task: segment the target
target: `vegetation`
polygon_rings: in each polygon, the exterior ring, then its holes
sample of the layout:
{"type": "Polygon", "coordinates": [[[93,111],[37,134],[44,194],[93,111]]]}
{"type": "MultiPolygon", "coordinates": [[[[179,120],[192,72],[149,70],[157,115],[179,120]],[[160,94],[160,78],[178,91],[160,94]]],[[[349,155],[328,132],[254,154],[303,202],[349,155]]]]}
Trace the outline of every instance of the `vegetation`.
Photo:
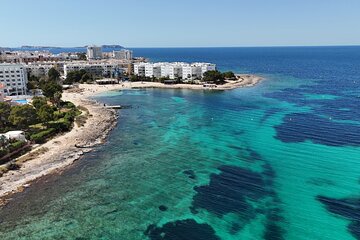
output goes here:
{"type": "Polygon", "coordinates": [[[48,80],[51,81],[55,82],[59,80],[60,78],[60,74],[55,68],[51,68],[48,72],[48,80]]]}
{"type": "Polygon", "coordinates": [[[236,77],[234,73],[230,71],[222,73],[225,79],[234,80],[236,79],[236,77]]]}
{"type": "Polygon", "coordinates": [[[0,102],[0,129],[8,129],[11,125],[11,121],[10,123],[9,118],[11,110],[11,106],[8,104],[4,102],[0,102]]]}
{"type": "Polygon", "coordinates": [[[68,73],[66,78],[64,82],[64,84],[66,84],[70,85],[76,83],[88,83],[93,81],[94,79],[92,75],[84,70],[82,69],[78,71],[73,71],[68,73]]]}
{"type": "Polygon", "coordinates": [[[8,120],[13,126],[16,126],[21,129],[26,129],[31,125],[36,123],[37,121],[37,116],[36,111],[33,106],[27,105],[18,105],[20,106],[15,106],[11,107],[11,111],[8,120]]]}
{"type": "Polygon", "coordinates": [[[47,129],[38,133],[31,135],[30,140],[33,141],[38,144],[46,142],[47,139],[52,136],[56,133],[56,129],[52,128],[48,128],[50,129],[47,129]]]}
{"type": "MultiPolygon", "coordinates": [[[[59,104],[55,104],[49,100],[57,97],[51,96],[49,97],[34,97],[32,104],[20,105],[12,106],[7,103],[0,103],[0,111],[1,115],[0,133],[15,130],[24,130],[27,139],[35,143],[41,144],[45,142],[50,138],[59,133],[67,131],[71,129],[76,117],[81,114],[81,111],[73,104],[69,102],[59,102],[59,104]]],[[[0,164],[6,163],[15,157],[24,154],[30,146],[23,141],[10,140],[2,135],[0,137],[0,164]]],[[[5,166],[6,171],[10,169],[5,166]]]]}
{"type": "Polygon", "coordinates": [[[218,84],[223,84],[225,83],[225,79],[224,75],[220,72],[216,70],[212,71],[209,71],[205,72],[203,77],[203,81],[218,84]]]}
{"type": "Polygon", "coordinates": [[[54,81],[47,81],[41,85],[41,90],[43,91],[43,95],[48,98],[54,103],[58,97],[58,95],[62,93],[62,86],[57,83],[54,81]]]}
{"type": "Polygon", "coordinates": [[[141,82],[139,81],[149,82],[153,81],[153,78],[142,76],[135,75],[131,75],[130,77],[130,81],[133,82],[141,82]]]}
{"type": "Polygon", "coordinates": [[[203,77],[203,81],[216,84],[222,84],[226,83],[225,79],[231,79],[233,80],[237,78],[233,72],[227,72],[221,73],[221,72],[217,70],[212,70],[214,71],[209,71],[205,72],[203,77]]]}
{"type": "MultiPolygon", "coordinates": [[[[4,102],[0,102],[0,133],[16,130],[23,130],[27,139],[34,143],[40,144],[45,142],[56,134],[67,131],[71,129],[77,116],[82,113],[73,103],[61,101],[62,89],[60,77],[60,73],[55,69],[50,69],[47,77],[39,78],[32,76],[29,77],[29,84],[33,90],[39,88],[42,90],[44,97],[33,97],[32,104],[18,105],[12,106],[8,103],[4,102]]],[[[31,145],[24,141],[20,141],[12,139],[8,139],[4,136],[0,134],[0,164],[6,163],[28,151],[31,145]]],[[[20,160],[23,162],[13,162],[0,166],[0,176],[4,173],[10,170],[18,169],[25,160],[20,160]]],[[[80,77],[86,80],[90,78],[86,72],[80,77]]],[[[86,119],[81,118],[77,121],[83,124],[86,119]]],[[[37,154],[29,154],[30,158],[37,154]]]]}

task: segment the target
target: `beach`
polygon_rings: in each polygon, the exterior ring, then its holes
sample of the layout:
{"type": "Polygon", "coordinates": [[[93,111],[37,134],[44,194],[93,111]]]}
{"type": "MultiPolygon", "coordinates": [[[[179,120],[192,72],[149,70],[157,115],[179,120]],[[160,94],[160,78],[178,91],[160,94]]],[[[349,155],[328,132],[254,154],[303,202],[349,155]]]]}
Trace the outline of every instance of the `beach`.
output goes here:
{"type": "MultiPolygon", "coordinates": [[[[52,173],[61,172],[65,167],[70,165],[87,152],[91,151],[93,147],[104,142],[109,133],[117,123],[117,111],[107,108],[102,104],[90,99],[91,97],[104,92],[126,89],[137,88],[160,88],[183,89],[206,90],[203,85],[187,84],[166,85],[166,84],[154,82],[128,82],[121,84],[107,85],[85,84],[81,84],[76,88],[68,90],[63,93],[63,100],[73,102],[76,106],[80,106],[87,109],[87,120],[83,127],[75,125],[71,131],[57,137],[33,149],[28,155],[40,149],[47,149],[34,159],[24,162],[19,170],[6,172],[0,179],[0,198],[7,198],[13,193],[21,191],[33,181],[42,176],[52,173]]],[[[253,75],[240,75],[239,80],[220,85],[215,88],[211,88],[211,90],[227,90],[242,87],[248,87],[253,86],[264,78],[253,75]]]]}

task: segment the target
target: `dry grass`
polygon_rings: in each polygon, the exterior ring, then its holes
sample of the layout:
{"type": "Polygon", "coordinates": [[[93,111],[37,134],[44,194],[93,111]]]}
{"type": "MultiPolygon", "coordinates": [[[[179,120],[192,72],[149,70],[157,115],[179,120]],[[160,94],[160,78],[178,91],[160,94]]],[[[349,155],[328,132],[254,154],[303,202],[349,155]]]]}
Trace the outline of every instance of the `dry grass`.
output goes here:
{"type": "Polygon", "coordinates": [[[42,147],[38,149],[25,155],[25,156],[20,157],[16,162],[16,163],[21,164],[26,162],[29,161],[33,160],[39,156],[47,152],[49,149],[45,147],[42,147]]]}
{"type": "Polygon", "coordinates": [[[81,111],[83,113],[75,118],[75,123],[76,123],[78,127],[83,127],[85,124],[88,118],[92,116],[87,108],[83,106],[79,105],[78,107],[77,105],[77,109],[81,111]]]}

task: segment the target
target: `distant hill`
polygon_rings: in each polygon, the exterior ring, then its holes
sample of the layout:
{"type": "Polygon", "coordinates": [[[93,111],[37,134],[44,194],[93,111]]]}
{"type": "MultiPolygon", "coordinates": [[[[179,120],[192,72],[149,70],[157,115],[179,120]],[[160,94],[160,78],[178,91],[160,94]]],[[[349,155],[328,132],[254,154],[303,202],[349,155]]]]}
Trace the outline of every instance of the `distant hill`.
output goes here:
{"type": "MultiPolygon", "coordinates": [[[[118,49],[125,48],[123,46],[119,45],[102,45],[101,47],[104,49],[118,49]]],[[[85,46],[83,47],[86,48],[89,46],[87,45],[85,46]]]]}
{"type": "Polygon", "coordinates": [[[23,45],[25,46],[21,46],[20,49],[60,49],[63,47],[59,47],[45,46],[37,46],[23,45]]]}

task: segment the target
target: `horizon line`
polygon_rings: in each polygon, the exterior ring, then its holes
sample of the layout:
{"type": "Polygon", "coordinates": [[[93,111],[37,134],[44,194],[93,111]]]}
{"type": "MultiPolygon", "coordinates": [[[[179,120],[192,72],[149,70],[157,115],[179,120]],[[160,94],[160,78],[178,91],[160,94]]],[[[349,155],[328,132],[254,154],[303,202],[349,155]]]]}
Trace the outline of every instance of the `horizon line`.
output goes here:
{"type": "MultiPolygon", "coordinates": [[[[288,48],[295,47],[360,47],[360,44],[343,44],[335,45],[337,44],[331,45],[333,44],[325,45],[269,45],[247,46],[167,46],[169,47],[163,46],[153,46],[155,47],[147,46],[131,46],[127,47],[117,44],[103,44],[94,46],[103,46],[116,45],[121,46],[126,49],[130,49],[143,48],[153,49],[160,48],[285,48],[290,47],[288,48]]],[[[21,48],[24,46],[36,47],[43,48],[64,48],[62,49],[71,48],[86,48],[86,46],[52,46],[32,45],[23,45],[23,46],[9,47],[1,47],[0,45],[0,48],[7,49],[12,49],[21,48]]]]}

